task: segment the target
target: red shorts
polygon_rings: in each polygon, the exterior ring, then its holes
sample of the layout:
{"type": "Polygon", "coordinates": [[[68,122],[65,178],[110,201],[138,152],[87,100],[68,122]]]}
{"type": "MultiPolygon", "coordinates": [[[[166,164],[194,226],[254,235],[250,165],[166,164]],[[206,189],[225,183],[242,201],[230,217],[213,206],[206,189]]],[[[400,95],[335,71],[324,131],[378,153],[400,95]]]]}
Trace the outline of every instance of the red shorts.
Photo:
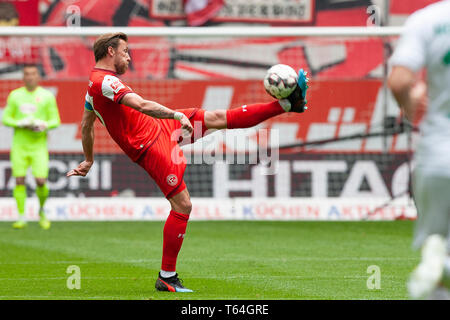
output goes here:
{"type": "MultiPolygon", "coordinates": [[[[138,160],[137,163],[146,170],[146,171],[155,181],[168,200],[186,188],[183,178],[187,161],[182,151],[179,146],[180,142],[187,144],[180,138],[181,132],[181,125],[179,121],[172,119],[157,119],[161,126],[161,132],[156,140],[138,160]]],[[[189,119],[194,128],[194,133],[191,138],[187,143],[191,143],[202,136],[206,129],[204,118],[204,114],[205,110],[196,108],[191,108],[187,109],[179,109],[175,111],[184,113],[189,119]]]]}

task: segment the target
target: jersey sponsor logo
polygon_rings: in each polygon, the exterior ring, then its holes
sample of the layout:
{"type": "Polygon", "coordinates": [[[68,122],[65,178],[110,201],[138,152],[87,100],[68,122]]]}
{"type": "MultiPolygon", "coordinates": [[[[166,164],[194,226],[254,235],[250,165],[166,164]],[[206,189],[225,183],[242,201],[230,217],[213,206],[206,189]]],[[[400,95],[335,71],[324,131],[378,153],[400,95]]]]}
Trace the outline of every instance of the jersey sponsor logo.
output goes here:
{"type": "Polygon", "coordinates": [[[166,183],[167,182],[169,186],[176,186],[178,184],[178,180],[177,176],[173,174],[169,174],[166,179],[166,183]]]}
{"type": "Polygon", "coordinates": [[[28,103],[24,103],[19,106],[19,110],[24,114],[32,114],[37,111],[37,106],[34,104],[28,103]]]}

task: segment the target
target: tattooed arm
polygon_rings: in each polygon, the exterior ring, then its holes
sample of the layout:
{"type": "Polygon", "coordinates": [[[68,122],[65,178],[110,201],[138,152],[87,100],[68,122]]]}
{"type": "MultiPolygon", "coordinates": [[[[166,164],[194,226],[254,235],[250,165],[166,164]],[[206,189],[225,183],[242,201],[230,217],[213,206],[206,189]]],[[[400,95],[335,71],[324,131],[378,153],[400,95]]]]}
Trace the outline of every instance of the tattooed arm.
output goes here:
{"type": "Polygon", "coordinates": [[[180,121],[182,129],[186,130],[192,134],[193,128],[189,120],[183,113],[177,112],[166,107],[156,102],[143,99],[142,97],[135,93],[128,93],[121,99],[120,103],[136,110],[147,115],[155,118],[166,119],[175,119],[180,121]]]}

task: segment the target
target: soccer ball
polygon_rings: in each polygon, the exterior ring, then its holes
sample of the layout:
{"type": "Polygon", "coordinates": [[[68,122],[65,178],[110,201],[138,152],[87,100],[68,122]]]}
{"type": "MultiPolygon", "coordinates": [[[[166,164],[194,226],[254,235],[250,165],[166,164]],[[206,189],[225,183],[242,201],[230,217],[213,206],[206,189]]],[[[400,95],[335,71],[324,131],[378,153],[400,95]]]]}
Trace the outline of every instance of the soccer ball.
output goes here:
{"type": "Polygon", "coordinates": [[[298,76],[294,69],[287,65],[282,64],[278,64],[273,66],[268,70],[264,79],[264,86],[266,91],[273,97],[277,99],[282,99],[288,97],[294,90],[296,88],[298,76]]]}

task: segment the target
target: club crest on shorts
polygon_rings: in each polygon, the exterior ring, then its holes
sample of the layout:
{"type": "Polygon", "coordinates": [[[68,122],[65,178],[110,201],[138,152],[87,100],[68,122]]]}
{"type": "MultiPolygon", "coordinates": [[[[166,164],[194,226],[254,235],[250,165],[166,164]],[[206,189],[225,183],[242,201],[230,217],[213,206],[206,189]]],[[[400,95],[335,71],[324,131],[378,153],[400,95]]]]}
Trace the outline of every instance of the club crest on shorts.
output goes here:
{"type": "Polygon", "coordinates": [[[176,186],[178,183],[178,179],[176,175],[174,174],[169,174],[166,179],[166,180],[168,184],[168,185],[172,186],[176,186]]]}

